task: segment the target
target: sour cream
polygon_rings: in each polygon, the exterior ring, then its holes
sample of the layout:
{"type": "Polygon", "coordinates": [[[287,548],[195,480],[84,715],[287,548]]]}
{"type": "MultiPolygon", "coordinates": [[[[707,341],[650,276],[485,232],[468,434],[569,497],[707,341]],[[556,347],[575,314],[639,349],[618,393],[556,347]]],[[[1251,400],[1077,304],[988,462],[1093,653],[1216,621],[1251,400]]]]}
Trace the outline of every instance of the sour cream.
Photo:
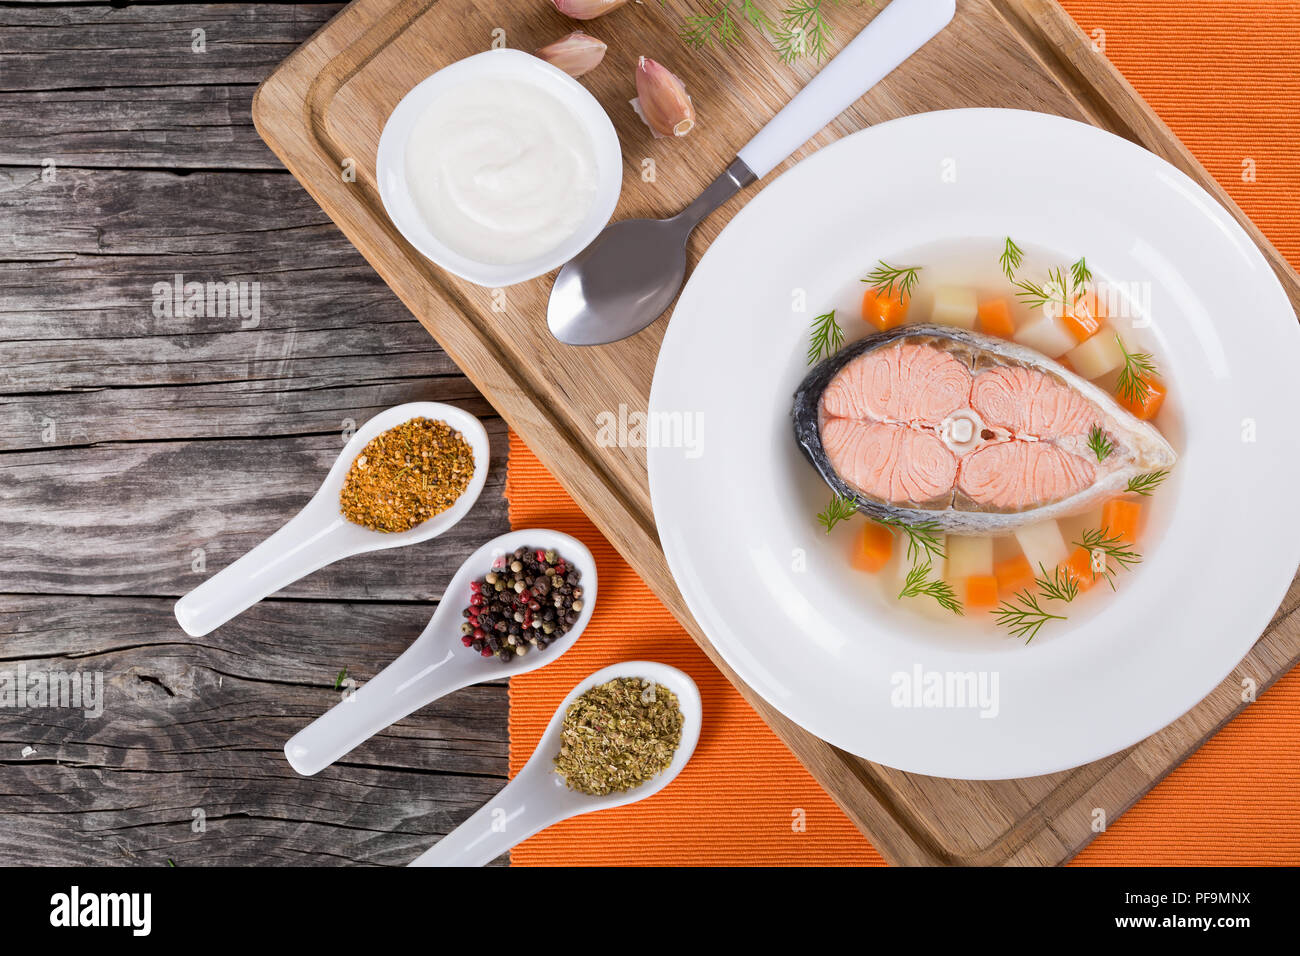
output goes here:
{"type": "Polygon", "coordinates": [[[590,211],[597,192],[597,157],[593,135],[571,108],[549,92],[523,79],[489,77],[448,89],[432,101],[416,121],[405,152],[406,176],[416,209],[434,235],[453,251],[480,262],[504,265],[522,263],[555,249],[578,230],[590,211]]]}

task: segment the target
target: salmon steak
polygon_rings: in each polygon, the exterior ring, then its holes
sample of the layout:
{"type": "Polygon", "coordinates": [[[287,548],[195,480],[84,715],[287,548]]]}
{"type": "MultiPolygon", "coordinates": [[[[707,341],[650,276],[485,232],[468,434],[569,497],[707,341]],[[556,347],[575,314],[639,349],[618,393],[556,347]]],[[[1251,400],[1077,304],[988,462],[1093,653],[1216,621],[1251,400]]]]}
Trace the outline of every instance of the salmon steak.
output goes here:
{"type": "Polygon", "coordinates": [[[1173,467],[1176,452],[1153,426],[1136,418],[1104,390],[1026,346],[970,331],[933,324],[898,327],[854,342],[815,366],[796,390],[793,412],[795,440],[829,486],[872,518],[932,524],[953,534],[996,534],[1039,521],[1076,514],[1124,490],[1133,476],[1173,467]],[[1100,460],[1089,442],[1095,428],[1103,433],[1112,450],[1100,460]]]}

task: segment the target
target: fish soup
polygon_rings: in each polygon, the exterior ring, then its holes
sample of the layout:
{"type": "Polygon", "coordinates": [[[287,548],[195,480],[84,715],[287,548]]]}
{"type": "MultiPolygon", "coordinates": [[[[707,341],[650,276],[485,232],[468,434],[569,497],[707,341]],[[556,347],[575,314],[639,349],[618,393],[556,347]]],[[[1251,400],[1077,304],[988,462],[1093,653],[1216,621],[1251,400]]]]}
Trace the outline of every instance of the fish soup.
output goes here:
{"type": "Polygon", "coordinates": [[[1145,307],[1124,288],[1094,274],[1084,256],[1065,256],[1005,238],[934,243],[871,265],[810,328],[807,374],[796,393],[792,412],[796,442],[822,484],[808,501],[829,547],[842,555],[836,570],[847,586],[875,590],[880,604],[948,623],[959,633],[975,629],[1027,642],[1063,632],[1139,578],[1143,551],[1158,537],[1161,505],[1179,456],[1166,435],[1176,431],[1158,356],[1147,336],[1145,307]]]}

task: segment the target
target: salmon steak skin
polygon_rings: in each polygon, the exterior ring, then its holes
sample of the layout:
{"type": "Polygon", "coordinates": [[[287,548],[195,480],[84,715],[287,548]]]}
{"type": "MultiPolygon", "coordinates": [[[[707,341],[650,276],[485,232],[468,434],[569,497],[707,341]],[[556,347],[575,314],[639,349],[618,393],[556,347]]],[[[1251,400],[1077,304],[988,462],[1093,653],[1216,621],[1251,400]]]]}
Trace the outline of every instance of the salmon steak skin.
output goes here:
{"type": "Polygon", "coordinates": [[[870,517],[914,525],[927,523],[950,534],[1001,534],[1035,522],[1073,515],[1125,491],[1131,477],[1172,467],[1178,457],[1155,426],[1136,418],[1104,390],[1029,347],[973,331],[938,325],[911,325],[877,333],[850,344],[812,368],[795,393],[792,414],[796,442],[832,490],[870,517]],[[1113,449],[1100,461],[1088,439],[1099,428],[1113,449]]]}

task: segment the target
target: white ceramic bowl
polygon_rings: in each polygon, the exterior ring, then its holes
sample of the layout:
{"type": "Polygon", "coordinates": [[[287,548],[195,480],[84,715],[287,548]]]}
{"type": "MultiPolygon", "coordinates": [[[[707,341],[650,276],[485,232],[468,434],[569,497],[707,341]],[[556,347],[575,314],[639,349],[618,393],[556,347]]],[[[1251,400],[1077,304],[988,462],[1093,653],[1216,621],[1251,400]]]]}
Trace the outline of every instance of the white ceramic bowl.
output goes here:
{"type": "Polygon", "coordinates": [[[385,125],[380,138],[376,162],[378,186],[386,212],[403,236],[421,253],[446,270],[479,285],[494,288],[519,283],[556,269],[586,247],[610,220],[620,195],[622,176],[622,154],[616,132],[602,106],[579,82],[545,61],[519,50],[497,49],[471,56],[441,69],[411,89],[396,106],[385,125]],[[597,163],[597,191],[587,216],[570,238],[541,255],[519,263],[505,264],[480,262],[451,249],[435,235],[416,208],[406,176],[406,149],[417,121],[434,99],[450,88],[488,78],[506,78],[532,82],[565,104],[591,132],[597,163]]]}
{"type": "Polygon", "coordinates": [[[1293,419],[1300,402],[1300,331],[1291,304],[1265,258],[1232,216],[1181,171],[1124,139],[1063,118],[1012,110],[960,110],[919,115],[879,125],[828,146],[780,177],[735,217],[704,256],[680,299],[661,348],[650,400],[650,412],[703,415],[703,443],[694,449],[651,447],[648,474],[658,530],[674,577],[698,623],[738,675],[788,718],[845,750],[891,767],[950,778],[1028,777],[1079,765],[1129,747],[1176,719],[1217,686],[1250,649],[1285,593],[1300,560],[1300,450],[1293,419]],[[1090,611],[1026,644],[991,634],[954,636],[952,626],[891,607],[875,584],[847,568],[844,549],[829,547],[813,516],[829,497],[790,435],[791,395],[805,373],[809,320],[833,303],[852,309],[844,323],[857,329],[862,278],[875,262],[937,240],[974,236],[1015,239],[1054,251],[1067,263],[1083,254],[1098,277],[1149,283],[1151,327],[1142,330],[1171,386],[1168,409],[1180,458],[1168,483],[1151,501],[1153,519],[1140,544],[1145,560],[1090,611]],[[980,673],[999,682],[997,712],[983,717],[978,707],[894,705],[895,679],[980,673]],[[791,313],[799,289],[806,295],[807,313],[791,313]]]}

